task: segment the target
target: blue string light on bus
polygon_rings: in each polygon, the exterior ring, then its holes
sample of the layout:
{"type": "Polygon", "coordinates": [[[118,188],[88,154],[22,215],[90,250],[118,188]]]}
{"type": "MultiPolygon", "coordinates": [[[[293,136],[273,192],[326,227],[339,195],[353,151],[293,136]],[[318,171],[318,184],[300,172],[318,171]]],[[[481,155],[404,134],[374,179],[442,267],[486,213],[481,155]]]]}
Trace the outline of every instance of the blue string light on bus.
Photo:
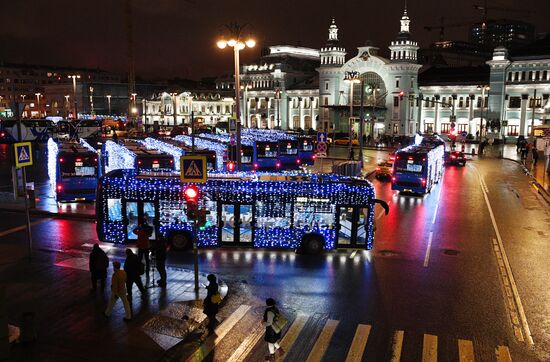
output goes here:
{"type": "MultiPolygon", "coordinates": [[[[207,140],[195,136],[195,146],[199,149],[215,151],[216,153],[216,159],[217,165],[216,169],[221,170],[223,169],[223,157],[226,149],[225,146],[219,143],[207,140]]],[[[183,143],[187,146],[192,146],[192,137],[185,135],[177,135],[174,139],[179,142],[183,143]]]]}
{"type": "Polygon", "coordinates": [[[48,157],[47,166],[48,170],[48,174],[50,182],[50,186],[51,186],[53,191],[55,191],[56,184],[57,166],[58,159],[57,158],[59,148],[57,144],[53,139],[54,138],[49,138],[47,143],[48,157]]]}
{"type": "Polygon", "coordinates": [[[173,157],[175,169],[178,173],[180,170],[180,160],[181,156],[185,153],[182,149],[175,146],[158,140],[153,138],[148,137],[144,140],[140,142],[145,145],[146,148],[151,149],[155,149],[171,155],[173,157]]]}
{"type": "Polygon", "coordinates": [[[106,155],[103,155],[108,158],[108,161],[105,165],[105,173],[118,169],[133,169],[135,166],[135,161],[136,155],[125,147],[116,143],[112,141],[108,140],[104,146],[106,155]]]}
{"type": "Polygon", "coordinates": [[[80,138],[79,141],[80,145],[85,148],[94,153],[97,154],[97,150],[92,147],[87,141],[82,138],[80,138]]]}
{"type": "MultiPolygon", "coordinates": [[[[363,187],[349,183],[338,182],[338,176],[320,176],[312,175],[312,183],[293,181],[286,182],[274,181],[261,181],[257,178],[243,181],[213,180],[201,186],[201,194],[212,194],[218,191],[216,201],[224,203],[238,203],[243,204],[256,202],[257,207],[256,214],[260,214],[265,218],[280,218],[281,210],[286,205],[297,204],[299,198],[306,200],[319,200],[330,207],[341,204],[367,205],[374,197],[374,189],[363,187]],[[276,194],[279,203],[270,208],[260,209],[259,202],[272,203],[276,194]]],[[[139,201],[164,200],[181,204],[181,189],[187,186],[175,178],[137,178],[125,170],[123,176],[104,179],[103,186],[107,194],[101,206],[105,216],[108,214],[107,199],[118,199],[123,198],[139,201]]],[[[254,229],[254,243],[255,247],[278,248],[296,248],[304,233],[315,232],[325,236],[327,250],[334,248],[336,239],[335,220],[330,220],[323,225],[319,225],[318,221],[300,228],[280,227],[267,228],[260,225],[254,229]]],[[[218,225],[216,223],[199,234],[199,246],[218,246],[218,225]]],[[[106,239],[115,242],[123,242],[125,237],[122,224],[116,223],[105,229],[106,239]]],[[[166,226],[161,223],[160,230],[163,234],[175,228],[189,231],[190,223],[166,226]]],[[[368,216],[367,235],[373,235],[374,210],[371,208],[368,216]]],[[[296,222],[298,213],[294,211],[289,218],[296,222]]],[[[367,247],[372,248],[372,240],[368,239],[367,247]]]]}

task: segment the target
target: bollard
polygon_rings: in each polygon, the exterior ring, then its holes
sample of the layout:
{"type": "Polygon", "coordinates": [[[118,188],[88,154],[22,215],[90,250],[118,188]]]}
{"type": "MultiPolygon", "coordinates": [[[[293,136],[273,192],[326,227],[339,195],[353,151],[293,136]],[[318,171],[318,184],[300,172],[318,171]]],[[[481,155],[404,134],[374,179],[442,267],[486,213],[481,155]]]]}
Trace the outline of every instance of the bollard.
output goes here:
{"type": "Polygon", "coordinates": [[[471,152],[472,156],[475,156],[476,154],[475,147],[472,147],[471,152]]]}

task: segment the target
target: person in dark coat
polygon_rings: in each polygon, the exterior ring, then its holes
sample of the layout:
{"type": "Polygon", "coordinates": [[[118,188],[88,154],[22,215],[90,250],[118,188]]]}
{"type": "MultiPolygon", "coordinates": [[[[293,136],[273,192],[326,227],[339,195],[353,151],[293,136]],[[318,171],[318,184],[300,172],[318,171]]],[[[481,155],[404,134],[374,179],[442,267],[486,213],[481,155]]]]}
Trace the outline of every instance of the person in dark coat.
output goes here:
{"type": "Polygon", "coordinates": [[[145,259],[146,271],[146,278],[149,279],[150,262],[149,255],[151,246],[149,238],[152,235],[153,229],[148,223],[145,216],[142,221],[137,228],[132,231],[137,235],[137,243],[138,251],[137,258],[141,264],[143,258],[145,259]]]}
{"type": "Polygon", "coordinates": [[[140,277],[142,269],[142,265],[136,256],[131,249],[126,249],[126,258],[124,264],[124,271],[126,272],[127,276],[126,286],[129,300],[133,299],[132,298],[132,292],[133,284],[135,283],[140,291],[142,296],[145,296],[145,289],[142,282],[140,277]]]}
{"type": "Polygon", "coordinates": [[[100,281],[101,290],[103,293],[105,289],[105,285],[107,274],[107,269],[109,264],[109,260],[105,252],[101,249],[97,243],[94,245],[89,257],[89,268],[91,275],[92,287],[92,291],[96,291],[97,287],[97,281],[100,281]]]}
{"type": "Polygon", "coordinates": [[[284,355],[285,352],[278,343],[281,338],[281,331],[274,328],[273,323],[276,316],[280,313],[276,307],[276,301],[272,298],[268,298],[266,301],[266,305],[267,307],[264,312],[263,321],[266,327],[266,331],[265,333],[264,340],[268,343],[269,355],[266,356],[266,361],[275,361],[275,356],[276,352],[280,356],[284,355]]]}
{"type": "Polygon", "coordinates": [[[206,287],[207,291],[207,295],[204,300],[203,305],[204,306],[203,311],[207,316],[208,320],[208,333],[212,334],[216,325],[216,315],[219,309],[219,304],[212,301],[212,298],[214,295],[219,293],[219,287],[217,282],[216,275],[210,274],[206,277],[209,283],[206,287]]]}
{"type": "Polygon", "coordinates": [[[533,145],[532,150],[532,156],[533,162],[533,166],[536,166],[538,159],[538,151],[536,147],[536,146],[533,145]]]}
{"type": "Polygon", "coordinates": [[[157,282],[160,287],[166,287],[167,274],[166,273],[166,262],[167,252],[166,245],[163,239],[159,238],[154,245],[153,252],[155,256],[156,266],[160,276],[160,280],[157,282]]]}

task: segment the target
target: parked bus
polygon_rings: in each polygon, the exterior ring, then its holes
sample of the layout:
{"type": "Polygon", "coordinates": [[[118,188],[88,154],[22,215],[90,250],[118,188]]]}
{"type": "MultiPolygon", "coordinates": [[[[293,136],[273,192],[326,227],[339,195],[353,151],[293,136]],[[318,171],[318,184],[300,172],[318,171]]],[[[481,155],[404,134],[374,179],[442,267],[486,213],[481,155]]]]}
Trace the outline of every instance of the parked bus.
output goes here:
{"type": "Polygon", "coordinates": [[[217,170],[217,160],[216,152],[214,151],[196,148],[193,153],[191,147],[186,145],[183,143],[170,139],[158,140],[150,137],[143,140],[143,144],[149,149],[155,149],[164,152],[173,156],[174,164],[176,172],[180,170],[180,160],[181,156],[192,154],[206,157],[206,163],[208,172],[217,170]]]}
{"type": "Polygon", "coordinates": [[[276,130],[260,129],[249,129],[243,130],[243,137],[249,139],[257,141],[264,141],[277,142],[277,152],[278,164],[277,169],[282,170],[293,170],[297,169],[304,164],[301,155],[306,159],[306,164],[312,164],[313,156],[313,143],[309,141],[306,137],[299,136],[276,130]]]}
{"type": "MultiPolygon", "coordinates": [[[[237,150],[235,142],[231,138],[232,136],[226,133],[224,134],[205,134],[203,133],[195,137],[196,138],[217,142],[223,145],[225,149],[223,160],[224,168],[229,171],[233,171],[237,162],[237,150]]],[[[254,171],[259,168],[257,149],[256,144],[248,138],[241,138],[241,171],[254,171]]]]}
{"type": "Polygon", "coordinates": [[[50,183],[55,194],[57,202],[68,201],[93,201],[96,197],[97,180],[99,175],[98,158],[97,152],[86,141],[82,139],[78,142],[62,141],[57,143],[51,138],[47,142],[48,154],[48,172],[50,183]]]}
{"type": "Polygon", "coordinates": [[[145,145],[138,141],[132,140],[125,140],[118,143],[108,140],[103,144],[101,153],[102,159],[102,166],[106,173],[116,169],[136,169],[147,170],[157,172],[165,172],[175,170],[174,160],[171,154],[152,149],[148,149],[145,145]]]}
{"type": "MultiPolygon", "coordinates": [[[[230,246],[264,248],[299,249],[312,253],[339,248],[357,248],[372,249],[375,229],[374,207],[376,203],[381,204],[387,213],[389,208],[385,202],[376,199],[373,185],[367,180],[331,175],[297,175],[248,173],[210,174],[207,183],[198,185],[200,196],[199,205],[208,211],[205,224],[197,232],[197,242],[199,247],[215,247],[230,246]]],[[[184,190],[191,185],[180,182],[179,175],[174,173],[172,177],[140,174],[137,170],[116,170],[104,176],[98,186],[98,199],[96,203],[97,231],[99,240],[117,243],[127,243],[138,239],[133,230],[145,216],[154,230],[152,239],[162,234],[174,247],[184,249],[191,247],[193,222],[187,218],[184,190]]]]}
{"type": "MultiPolygon", "coordinates": [[[[53,121],[44,119],[27,119],[21,121],[21,141],[33,141],[46,143],[53,133],[55,126],[53,121]]],[[[16,120],[0,120],[0,143],[13,143],[19,141],[19,134],[16,120]]]]}
{"type": "Polygon", "coordinates": [[[444,167],[444,163],[445,145],[437,140],[425,139],[415,144],[396,151],[392,172],[392,190],[424,194],[430,192],[434,184],[438,183],[442,178],[444,167]]]}
{"type": "MultiPolygon", "coordinates": [[[[214,152],[216,161],[215,166],[213,164],[213,169],[220,171],[224,169],[224,156],[226,152],[226,147],[224,144],[217,142],[195,137],[194,144],[196,149],[198,149],[202,152],[214,152]]],[[[173,138],[176,144],[183,145],[190,149],[193,147],[193,140],[191,136],[184,135],[180,135],[173,138]]],[[[208,162],[207,160],[207,168],[208,166],[208,162]]]]}

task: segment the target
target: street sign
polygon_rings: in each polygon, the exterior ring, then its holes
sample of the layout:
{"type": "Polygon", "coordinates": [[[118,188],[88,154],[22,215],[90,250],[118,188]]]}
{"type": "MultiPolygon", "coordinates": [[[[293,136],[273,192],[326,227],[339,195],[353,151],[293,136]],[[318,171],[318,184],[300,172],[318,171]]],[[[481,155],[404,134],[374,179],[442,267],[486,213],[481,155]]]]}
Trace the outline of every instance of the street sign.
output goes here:
{"type": "Polygon", "coordinates": [[[508,120],[502,120],[501,122],[501,126],[503,127],[507,127],[508,125],[508,120]]]}
{"type": "Polygon", "coordinates": [[[320,143],[325,143],[327,140],[327,133],[325,132],[318,132],[317,135],[317,142],[320,143]]]}
{"type": "Polygon", "coordinates": [[[319,142],[317,143],[316,152],[316,157],[322,158],[327,156],[327,146],[326,142],[319,142]]]}
{"type": "Polygon", "coordinates": [[[180,156],[180,180],[183,182],[192,182],[199,183],[206,182],[207,176],[206,156],[180,156]]]}
{"type": "Polygon", "coordinates": [[[16,159],[15,160],[16,168],[19,168],[32,165],[33,164],[32,157],[32,147],[30,142],[23,142],[19,143],[14,144],[15,151],[15,155],[16,159]]]}
{"type": "Polygon", "coordinates": [[[237,119],[233,117],[229,118],[229,132],[231,133],[235,133],[237,130],[237,119]]]}

